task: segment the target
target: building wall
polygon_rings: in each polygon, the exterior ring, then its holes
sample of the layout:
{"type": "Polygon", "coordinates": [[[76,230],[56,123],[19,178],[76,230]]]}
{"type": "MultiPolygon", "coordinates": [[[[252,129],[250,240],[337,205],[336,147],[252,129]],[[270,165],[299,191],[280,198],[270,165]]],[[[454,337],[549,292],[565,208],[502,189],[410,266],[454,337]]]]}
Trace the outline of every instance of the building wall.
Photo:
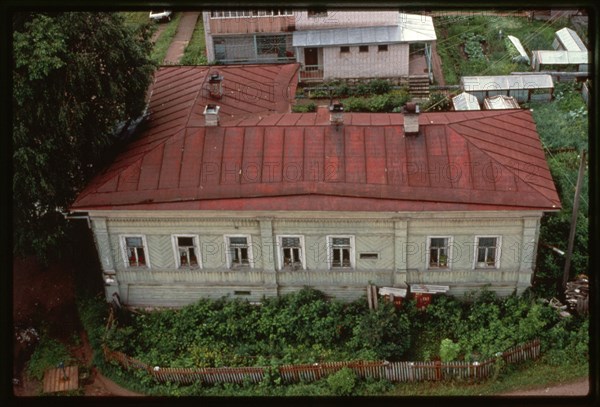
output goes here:
{"type": "Polygon", "coordinates": [[[250,17],[218,18],[214,18],[210,17],[210,13],[205,13],[209,15],[208,22],[210,30],[213,35],[226,34],[240,34],[267,33],[290,32],[294,30],[295,24],[295,16],[272,16],[250,17]]]}
{"type": "Polygon", "coordinates": [[[323,48],[323,56],[324,78],[326,80],[336,78],[350,78],[399,77],[408,76],[409,72],[409,44],[388,44],[388,51],[378,51],[378,45],[368,45],[370,51],[361,53],[358,46],[350,46],[350,53],[340,53],[340,47],[327,47],[323,48]]]}
{"type": "Polygon", "coordinates": [[[450,294],[457,295],[491,284],[491,289],[502,295],[511,294],[515,289],[519,292],[530,286],[541,213],[520,212],[513,215],[505,212],[479,213],[444,212],[411,214],[373,214],[342,213],[333,218],[330,214],[307,217],[304,213],[250,214],[242,218],[223,217],[223,213],[205,217],[189,216],[174,213],[169,216],[148,214],[128,216],[92,215],[92,224],[103,269],[116,271],[116,282],[106,287],[109,301],[113,291],[118,292],[122,302],[134,306],[183,306],[200,298],[241,297],[258,301],[264,296],[274,296],[310,286],[342,299],[351,300],[362,297],[369,282],[381,286],[400,286],[405,283],[421,283],[450,285],[450,294]],[[278,270],[276,235],[304,235],[305,270],[287,271],[278,270]],[[254,258],[254,268],[231,270],[226,267],[225,238],[226,234],[242,234],[251,236],[254,258]],[[329,270],[327,259],[327,235],[354,235],[354,269],[329,270]],[[177,269],[172,238],[173,234],[198,235],[203,268],[177,269]],[[474,269],[474,248],[476,235],[502,236],[499,269],[490,270],[474,269]],[[426,262],[426,239],[431,236],[453,236],[451,269],[442,271],[428,270],[426,262]],[[121,246],[120,235],[143,235],[146,239],[150,268],[127,268],[121,246]],[[360,253],[378,253],[378,259],[360,259],[360,253]]]}
{"type": "Polygon", "coordinates": [[[309,17],[307,11],[299,11],[295,12],[295,25],[297,30],[323,29],[328,28],[351,27],[381,26],[390,25],[397,25],[399,21],[399,15],[398,11],[350,11],[330,10],[324,15],[309,17]]]}

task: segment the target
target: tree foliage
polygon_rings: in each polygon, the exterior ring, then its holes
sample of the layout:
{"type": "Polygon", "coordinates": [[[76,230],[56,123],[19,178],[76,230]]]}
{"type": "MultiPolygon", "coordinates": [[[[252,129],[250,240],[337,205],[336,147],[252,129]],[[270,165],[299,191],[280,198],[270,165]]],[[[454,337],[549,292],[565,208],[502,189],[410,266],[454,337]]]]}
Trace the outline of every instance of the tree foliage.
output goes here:
{"type": "Polygon", "coordinates": [[[149,59],[151,49],[149,24],[135,28],[126,26],[120,16],[115,13],[60,12],[56,13],[19,13],[13,17],[13,169],[13,203],[14,251],[18,255],[35,254],[41,259],[47,259],[50,253],[58,253],[57,248],[64,234],[66,225],[60,212],[65,210],[85,184],[105,162],[110,147],[115,146],[117,127],[141,115],[145,105],[145,93],[150,83],[154,66],[149,59]]]}

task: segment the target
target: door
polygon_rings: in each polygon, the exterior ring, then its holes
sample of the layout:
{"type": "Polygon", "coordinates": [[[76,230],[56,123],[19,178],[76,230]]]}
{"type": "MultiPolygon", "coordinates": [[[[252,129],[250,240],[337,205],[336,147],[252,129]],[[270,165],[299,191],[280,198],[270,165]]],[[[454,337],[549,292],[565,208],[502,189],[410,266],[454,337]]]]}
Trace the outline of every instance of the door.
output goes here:
{"type": "Polygon", "coordinates": [[[304,59],[305,67],[309,70],[316,70],[319,63],[318,58],[318,48],[310,47],[312,48],[305,48],[304,51],[304,59]]]}

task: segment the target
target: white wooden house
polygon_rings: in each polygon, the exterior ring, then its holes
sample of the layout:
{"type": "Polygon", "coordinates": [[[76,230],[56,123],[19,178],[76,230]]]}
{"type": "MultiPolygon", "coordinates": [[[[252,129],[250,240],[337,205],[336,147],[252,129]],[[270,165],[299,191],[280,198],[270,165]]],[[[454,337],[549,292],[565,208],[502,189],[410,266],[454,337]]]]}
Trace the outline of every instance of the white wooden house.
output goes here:
{"type": "Polygon", "coordinates": [[[289,92],[293,93],[297,78],[297,64],[226,67],[163,67],[157,72],[149,107],[150,118],[143,132],[81,192],[70,208],[72,217],[88,217],[104,275],[108,301],[118,294],[122,303],[132,306],[183,306],[200,298],[241,297],[256,301],[310,286],[347,301],[362,296],[368,284],[392,288],[420,290],[423,284],[449,286],[449,295],[458,295],[487,286],[501,295],[524,291],[531,283],[542,213],[559,210],[560,204],[531,113],[527,110],[475,111],[433,113],[342,113],[331,115],[328,109],[302,114],[290,113],[289,92]],[[244,93],[241,85],[262,76],[276,78],[272,93],[258,88],[244,93]],[[222,78],[222,92],[211,92],[210,81],[215,74],[222,78]]]}
{"type": "Polygon", "coordinates": [[[334,79],[395,78],[424,77],[428,80],[432,79],[431,60],[431,45],[436,39],[432,18],[422,15],[400,13],[396,10],[363,11],[324,10],[319,12],[280,10],[239,10],[235,11],[212,11],[203,13],[208,60],[220,63],[267,63],[296,61],[301,64],[300,81],[320,81],[334,79]]]}

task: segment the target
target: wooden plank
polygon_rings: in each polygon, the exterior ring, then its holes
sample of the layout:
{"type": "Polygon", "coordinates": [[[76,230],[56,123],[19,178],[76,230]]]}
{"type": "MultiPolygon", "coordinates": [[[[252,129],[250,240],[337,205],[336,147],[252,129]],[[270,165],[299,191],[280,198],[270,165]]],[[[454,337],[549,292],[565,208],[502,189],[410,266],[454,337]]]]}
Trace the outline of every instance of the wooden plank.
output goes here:
{"type": "Polygon", "coordinates": [[[43,383],[43,393],[51,393],[75,390],[79,387],[79,383],[78,366],[69,366],[65,368],[65,372],[59,368],[50,369],[45,372],[43,383]],[[65,380],[64,376],[66,373],[67,379],[65,380]]]}

